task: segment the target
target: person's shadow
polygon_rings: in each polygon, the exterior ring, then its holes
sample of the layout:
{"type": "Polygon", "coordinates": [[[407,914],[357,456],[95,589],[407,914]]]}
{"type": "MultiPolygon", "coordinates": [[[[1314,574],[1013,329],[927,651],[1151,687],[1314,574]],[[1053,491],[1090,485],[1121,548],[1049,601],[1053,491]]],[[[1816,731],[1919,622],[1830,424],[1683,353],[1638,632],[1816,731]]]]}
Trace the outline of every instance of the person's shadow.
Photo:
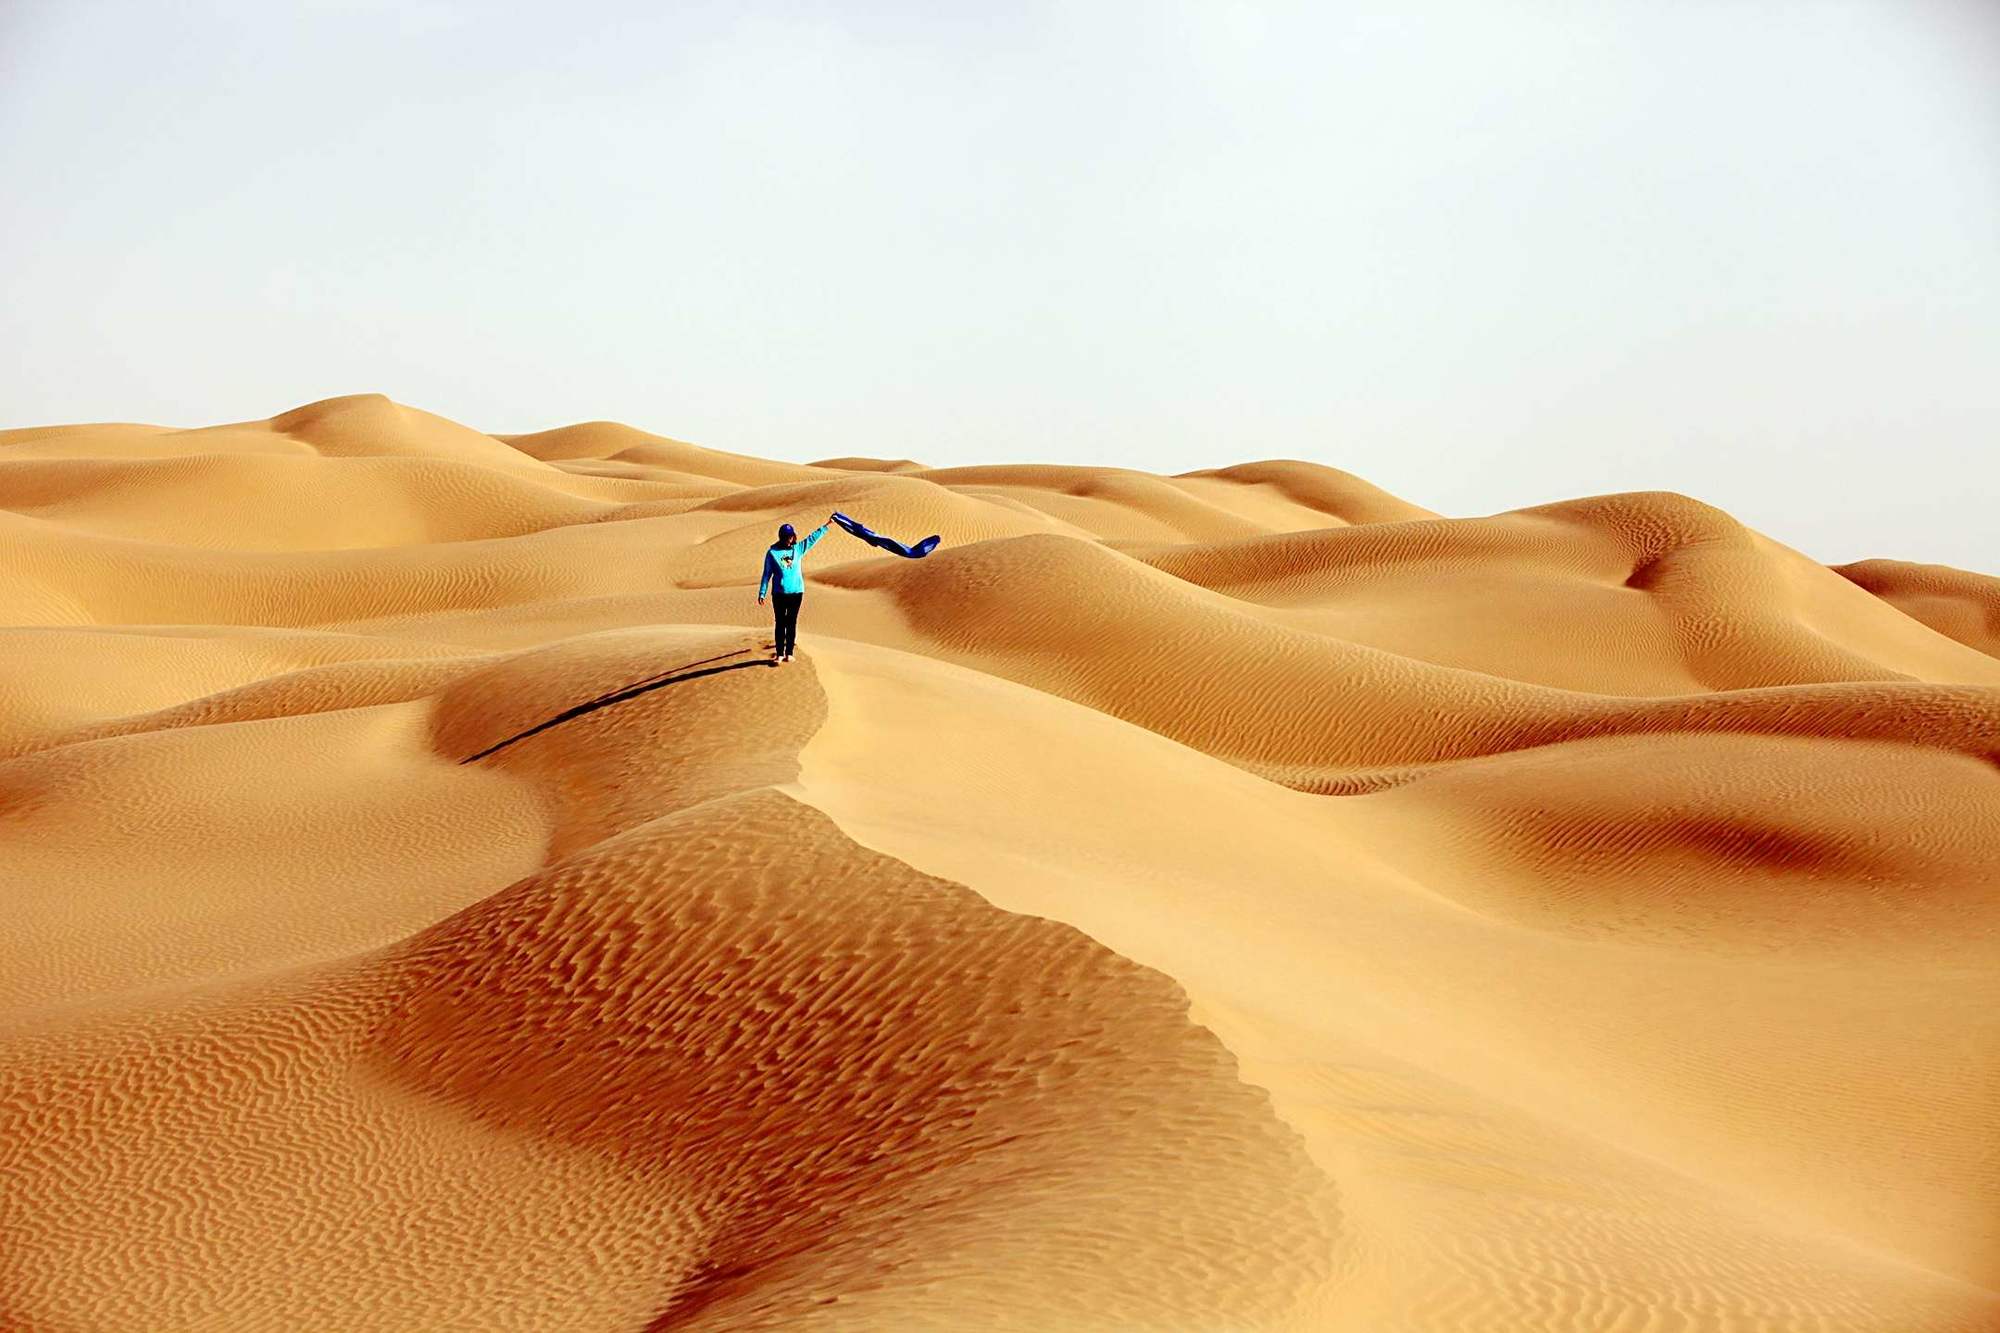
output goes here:
{"type": "MultiPolygon", "coordinates": [[[[459,761],[461,765],[478,761],[520,741],[592,712],[661,688],[724,672],[759,667],[776,667],[777,662],[766,659],[705,667],[702,661],[673,669],[670,673],[626,686],[576,706],[459,761]]],[[[747,647],[722,656],[727,657],[750,651],[747,647]]],[[[711,658],[703,660],[710,663],[719,659],[711,658]]]]}

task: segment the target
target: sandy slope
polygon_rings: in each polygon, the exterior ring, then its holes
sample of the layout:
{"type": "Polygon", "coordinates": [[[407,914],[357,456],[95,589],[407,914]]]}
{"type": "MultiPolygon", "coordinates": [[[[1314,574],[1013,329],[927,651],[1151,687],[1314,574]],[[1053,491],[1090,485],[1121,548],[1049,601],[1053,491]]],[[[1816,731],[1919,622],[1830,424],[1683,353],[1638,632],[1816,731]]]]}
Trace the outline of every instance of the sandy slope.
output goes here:
{"type": "Polygon", "coordinates": [[[1837,567],[1835,571],[1941,633],[1988,654],[2000,657],[2000,578],[1939,566],[1878,559],[1837,567]]]}
{"type": "Polygon", "coordinates": [[[1602,496],[1482,519],[1444,520],[1332,469],[1279,460],[1174,477],[1036,464],[936,470],[910,460],[741,458],[605,422],[499,438],[369,396],[203,431],[98,425],[0,433],[0,893],[0,1327],[28,1329],[744,1329],[1965,1330],[2000,1328],[2000,680],[1991,578],[1880,560],[1830,571],[1680,495],[1602,496]],[[833,508],[943,549],[907,563],[835,533],[813,555],[799,661],[771,668],[753,577],[777,521],[811,526],[833,508]],[[661,682],[469,764],[458,761],[598,694],[661,682]]]}

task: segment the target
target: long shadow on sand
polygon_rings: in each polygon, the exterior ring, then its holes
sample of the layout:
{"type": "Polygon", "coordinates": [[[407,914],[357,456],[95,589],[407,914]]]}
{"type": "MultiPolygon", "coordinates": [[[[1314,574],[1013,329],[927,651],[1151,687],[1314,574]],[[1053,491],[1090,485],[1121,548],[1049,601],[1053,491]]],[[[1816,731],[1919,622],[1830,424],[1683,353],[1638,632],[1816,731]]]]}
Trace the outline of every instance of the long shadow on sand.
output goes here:
{"type": "Polygon", "coordinates": [[[717,666],[704,665],[751,651],[746,648],[672,669],[668,672],[613,691],[576,706],[459,761],[461,765],[478,761],[520,741],[599,709],[625,701],[656,689],[723,672],[758,667],[775,667],[777,663],[767,660],[738,662],[717,666]]]}

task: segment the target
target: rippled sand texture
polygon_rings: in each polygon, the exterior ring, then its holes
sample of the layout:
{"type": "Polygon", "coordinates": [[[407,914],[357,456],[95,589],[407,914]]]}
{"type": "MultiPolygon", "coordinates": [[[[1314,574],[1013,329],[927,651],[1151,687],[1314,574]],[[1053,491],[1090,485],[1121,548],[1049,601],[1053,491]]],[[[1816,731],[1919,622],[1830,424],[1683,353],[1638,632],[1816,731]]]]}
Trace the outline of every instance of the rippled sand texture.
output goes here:
{"type": "Polygon", "coordinates": [[[1482,519],[1444,519],[1320,465],[1270,461],[1175,477],[1053,465],[952,468],[853,458],[806,466],[732,456],[605,423],[502,438],[368,396],[205,431],[98,425],[0,434],[0,1327],[25,1330],[1233,1330],[1991,1333],[2000,1313],[2000,581],[1887,560],[1829,569],[1672,493],[1579,499],[1482,519]],[[753,577],[777,521],[812,527],[834,508],[941,550],[911,563],[834,532],[814,553],[797,662],[773,668],[753,577]],[[597,695],[649,687],[469,764],[458,761],[597,695]]]}

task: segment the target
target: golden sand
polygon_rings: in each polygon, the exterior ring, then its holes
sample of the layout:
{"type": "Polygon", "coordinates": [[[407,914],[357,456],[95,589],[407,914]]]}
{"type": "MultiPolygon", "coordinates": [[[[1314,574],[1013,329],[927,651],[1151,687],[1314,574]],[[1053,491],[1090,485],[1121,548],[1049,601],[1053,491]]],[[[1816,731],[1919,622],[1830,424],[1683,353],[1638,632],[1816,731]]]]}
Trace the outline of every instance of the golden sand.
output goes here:
{"type": "Polygon", "coordinates": [[[2000,579],[1885,560],[1829,569],[1677,494],[1601,496],[1473,520],[1444,519],[1328,467],[1278,460],[1172,477],[1101,468],[839,459],[808,466],[735,456],[605,423],[499,438],[370,395],[206,431],[93,425],[0,433],[0,1328],[30,1330],[1380,1330],[1413,1333],[1991,1333],[2000,1317],[2000,579]],[[835,531],[812,553],[797,661],[773,667],[754,577],[778,521],[810,529],[836,508],[938,552],[906,562],[835,531]],[[459,761],[598,695],[664,680],[466,765],[459,761]]]}

